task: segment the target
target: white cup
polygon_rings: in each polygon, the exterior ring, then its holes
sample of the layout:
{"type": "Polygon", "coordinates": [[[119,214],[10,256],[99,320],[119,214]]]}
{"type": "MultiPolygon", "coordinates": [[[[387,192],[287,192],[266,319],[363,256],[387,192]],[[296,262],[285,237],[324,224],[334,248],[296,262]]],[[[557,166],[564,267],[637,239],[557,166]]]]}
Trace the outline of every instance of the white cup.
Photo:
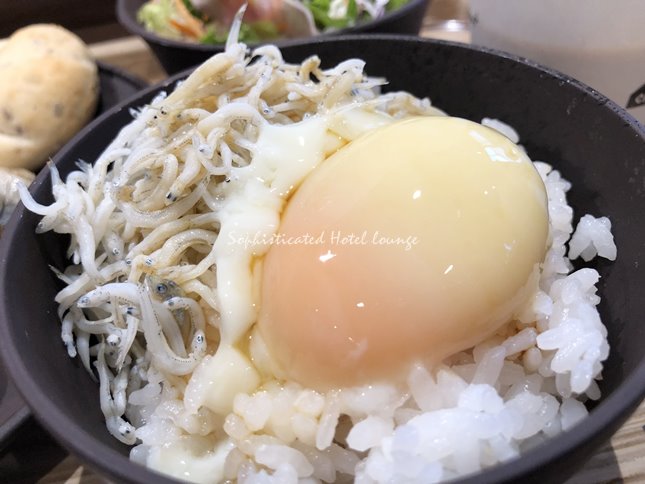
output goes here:
{"type": "Polygon", "coordinates": [[[645,0],[470,0],[470,12],[473,43],[510,52],[533,60],[563,72],[589,85],[623,107],[638,120],[645,123],[645,0]]]}

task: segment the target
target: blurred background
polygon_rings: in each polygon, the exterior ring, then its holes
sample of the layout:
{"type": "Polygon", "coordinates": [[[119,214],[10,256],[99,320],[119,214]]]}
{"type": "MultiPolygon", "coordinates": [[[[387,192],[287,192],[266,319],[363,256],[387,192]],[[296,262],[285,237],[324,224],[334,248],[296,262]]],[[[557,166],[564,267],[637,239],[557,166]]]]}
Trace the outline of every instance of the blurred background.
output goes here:
{"type": "MultiPolygon", "coordinates": [[[[1,0],[0,5],[0,38],[8,36],[17,29],[35,23],[56,23],[79,35],[90,46],[94,56],[104,62],[120,68],[149,82],[154,82],[164,79],[167,75],[142,39],[131,36],[117,21],[115,13],[116,0],[1,0]]],[[[469,0],[430,0],[421,31],[422,36],[461,42],[470,42],[468,14],[469,0]]]]}
{"type": "Polygon", "coordinates": [[[79,35],[87,44],[116,38],[128,35],[126,31],[117,23],[115,15],[115,0],[1,0],[0,5],[0,38],[8,36],[17,29],[35,23],[56,23],[63,26],[79,35]]]}
{"type": "MultiPolygon", "coordinates": [[[[545,0],[538,2],[510,2],[506,0],[431,0],[420,32],[421,36],[481,45],[515,53],[571,75],[608,96],[642,122],[645,122],[645,63],[641,60],[645,49],[645,31],[641,28],[645,15],[645,0],[621,0],[617,2],[602,0],[545,0]]],[[[147,80],[158,81],[167,75],[148,52],[139,38],[127,44],[114,44],[115,39],[127,39],[129,34],[117,21],[115,14],[115,0],[1,0],[0,5],[0,38],[8,36],[19,27],[38,22],[57,23],[78,34],[86,43],[93,44],[94,54],[103,60],[121,67],[147,80]]]]}
{"type": "MultiPolygon", "coordinates": [[[[0,38],[8,36],[18,28],[37,22],[48,22],[57,23],[76,33],[87,43],[94,43],[127,36],[128,34],[117,22],[115,14],[115,0],[1,0],[0,5],[0,38]]],[[[466,31],[468,27],[468,0],[432,0],[424,24],[424,29],[437,32],[437,36],[451,37],[450,32],[461,31],[466,31]]]]}

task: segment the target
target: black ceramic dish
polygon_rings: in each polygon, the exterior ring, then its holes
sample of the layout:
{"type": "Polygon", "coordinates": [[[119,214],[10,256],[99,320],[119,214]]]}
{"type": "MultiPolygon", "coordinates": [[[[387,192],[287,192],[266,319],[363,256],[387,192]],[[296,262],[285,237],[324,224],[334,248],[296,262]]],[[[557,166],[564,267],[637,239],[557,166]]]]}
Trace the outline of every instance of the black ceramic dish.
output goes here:
{"type": "Polygon", "coordinates": [[[96,117],[101,115],[111,108],[124,101],[137,92],[148,86],[148,83],[120,69],[105,63],[98,62],[99,71],[100,91],[99,102],[97,108],[96,117]]]}
{"type": "MultiPolygon", "coordinates": [[[[100,115],[120,102],[128,98],[146,86],[145,82],[111,66],[99,63],[100,96],[96,116],[100,115]]],[[[8,378],[5,370],[0,361],[0,450],[6,445],[16,429],[22,424],[29,414],[28,408],[20,397],[12,382],[8,378]]]]}
{"type": "MultiPolygon", "coordinates": [[[[118,21],[130,32],[143,38],[151,48],[168,74],[173,74],[201,63],[214,54],[223,50],[223,44],[215,45],[203,45],[164,38],[148,31],[136,20],[136,13],[146,0],[117,0],[116,12],[118,21]]],[[[379,33],[402,34],[417,34],[420,30],[426,9],[431,0],[410,0],[408,4],[376,20],[338,31],[337,34],[379,33]]],[[[275,42],[280,48],[301,43],[299,39],[287,40],[275,42]]],[[[325,34],[320,37],[326,37],[331,34],[325,34]]]]}
{"type": "MultiPolygon", "coordinates": [[[[619,250],[616,262],[599,261],[595,265],[602,275],[599,291],[603,298],[599,309],[608,329],[612,350],[600,385],[604,396],[584,422],[517,459],[458,482],[478,484],[508,482],[536,483],[564,481],[623,423],[645,395],[645,328],[641,319],[645,311],[644,282],[640,267],[645,264],[645,196],[641,180],[633,174],[645,170],[645,129],[612,102],[578,82],[518,58],[468,46],[397,36],[359,36],[351,38],[322,39],[282,50],[286,60],[297,61],[314,52],[329,66],[345,58],[360,56],[366,60],[369,74],[390,78],[389,90],[405,89],[419,96],[430,96],[435,104],[453,115],[477,120],[490,115],[513,125],[521,135],[523,144],[534,159],[549,160],[575,185],[569,196],[578,217],[585,213],[610,216],[619,250]]],[[[38,236],[34,232],[39,217],[20,208],[9,224],[0,246],[0,343],[5,362],[39,421],[69,450],[117,482],[173,482],[127,460],[128,450],[108,434],[99,407],[98,387],[76,359],[69,359],[61,342],[54,298],[58,285],[47,264],[63,266],[66,240],[52,233],[38,236]]],[[[92,161],[130,118],[127,109],[149,101],[158,90],[171,86],[181,75],[141,93],[137,98],[101,117],[87,128],[55,158],[63,176],[71,170],[77,157],[92,161]]],[[[33,195],[42,203],[51,203],[49,174],[44,170],[32,186],[33,195]]]]}

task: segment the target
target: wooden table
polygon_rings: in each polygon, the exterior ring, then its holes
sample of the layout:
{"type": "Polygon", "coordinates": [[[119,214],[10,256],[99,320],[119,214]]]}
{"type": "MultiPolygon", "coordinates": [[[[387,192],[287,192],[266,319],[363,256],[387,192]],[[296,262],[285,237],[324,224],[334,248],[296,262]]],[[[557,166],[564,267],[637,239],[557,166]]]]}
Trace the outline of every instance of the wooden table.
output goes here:
{"type": "MultiPolygon", "coordinates": [[[[36,425],[30,422],[27,426],[27,438],[19,439],[10,450],[8,463],[6,455],[0,462],[0,482],[6,482],[3,478],[3,473],[9,471],[20,474],[8,482],[20,481],[25,482],[81,484],[103,483],[108,481],[84,467],[78,459],[64,452],[36,425]]],[[[599,450],[585,466],[570,480],[568,484],[591,484],[612,482],[637,483],[645,483],[645,402],[631,418],[604,447],[599,450]]],[[[165,78],[166,74],[147,46],[141,39],[133,37],[124,38],[92,45],[91,50],[97,59],[119,67],[149,82],[156,82],[165,78]]],[[[427,16],[422,32],[423,36],[469,43],[469,33],[457,22],[450,25],[427,16]]]]}

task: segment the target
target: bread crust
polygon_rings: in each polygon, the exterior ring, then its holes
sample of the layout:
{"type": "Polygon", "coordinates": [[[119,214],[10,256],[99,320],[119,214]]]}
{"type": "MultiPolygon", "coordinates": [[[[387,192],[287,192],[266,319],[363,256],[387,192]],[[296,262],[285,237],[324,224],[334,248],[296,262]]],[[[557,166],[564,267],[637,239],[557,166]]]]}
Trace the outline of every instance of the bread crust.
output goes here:
{"type": "Polygon", "coordinates": [[[0,48],[0,166],[37,169],[54,153],[92,118],[95,112],[98,99],[99,87],[98,71],[87,47],[77,36],[57,25],[39,24],[17,30],[0,48]]]}

